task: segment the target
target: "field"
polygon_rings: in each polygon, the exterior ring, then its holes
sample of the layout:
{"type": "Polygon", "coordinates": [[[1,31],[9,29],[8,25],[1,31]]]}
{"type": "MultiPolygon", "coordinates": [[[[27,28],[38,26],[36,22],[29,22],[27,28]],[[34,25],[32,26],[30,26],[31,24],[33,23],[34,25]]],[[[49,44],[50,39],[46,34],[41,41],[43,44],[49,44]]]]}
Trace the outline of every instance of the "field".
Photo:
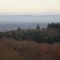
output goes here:
{"type": "Polygon", "coordinates": [[[48,44],[38,43],[31,41],[19,41],[13,40],[3,39],[1,40],[0,41],[0,60],[60,60],[60,43],[52,44],[48,44]]]}

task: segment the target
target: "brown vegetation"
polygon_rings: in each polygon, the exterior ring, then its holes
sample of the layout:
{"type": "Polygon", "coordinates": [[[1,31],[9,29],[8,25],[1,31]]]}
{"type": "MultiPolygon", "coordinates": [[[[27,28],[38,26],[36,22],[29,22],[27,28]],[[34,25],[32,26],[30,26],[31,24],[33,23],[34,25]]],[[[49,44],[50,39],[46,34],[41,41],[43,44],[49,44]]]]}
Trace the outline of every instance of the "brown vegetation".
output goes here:
{"type": "MultiPolygon", "coordinates": [[[[50,44],[45,44],[39,43],[41,44],[31,41],[21,41],[11,40],[5,39],[7,40],[2,39],[4,40],[0,40],[0,60],[60,60],[60,47],[58,46],[56,46],[56,44],[48,45],[50,44]],[[57,56],[58,56],[58,57],[57,58],[57,56]]],[[[57,45],[58,45],[59,44],[57,44],[57,45]]]]}

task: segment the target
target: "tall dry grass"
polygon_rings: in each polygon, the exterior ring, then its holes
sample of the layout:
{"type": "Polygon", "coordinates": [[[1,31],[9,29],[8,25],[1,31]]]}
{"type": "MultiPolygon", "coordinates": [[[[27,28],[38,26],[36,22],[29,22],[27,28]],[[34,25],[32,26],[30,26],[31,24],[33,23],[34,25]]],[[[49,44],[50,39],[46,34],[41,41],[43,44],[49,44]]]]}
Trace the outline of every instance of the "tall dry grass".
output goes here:
{"type": "MultiPolygon", "coordinates": [[[[7,40],[2,39],[4,40],[0,40],[0,60],[60,60],[60,47],[58,46],[56,46],[56,44],[51,45],[47,44],[40,44],[42,43],[39,44],[35,42],[31,41],[21,41],[11,40],[5,39],[7,40]]],[[[57,45],[58,45],[58,44],[57,43],[57,45]]]]}

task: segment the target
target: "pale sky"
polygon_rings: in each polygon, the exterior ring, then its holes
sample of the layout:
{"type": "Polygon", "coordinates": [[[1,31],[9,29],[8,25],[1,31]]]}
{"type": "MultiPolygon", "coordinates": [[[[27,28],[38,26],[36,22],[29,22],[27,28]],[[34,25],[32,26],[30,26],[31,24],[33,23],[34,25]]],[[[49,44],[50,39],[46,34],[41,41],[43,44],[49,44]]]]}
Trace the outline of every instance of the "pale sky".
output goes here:
{"type": "Polygon", "coordinates": [[[6,15],[4,14],[31,14],[35,15],[46,14],[60,14],[60,0],[0,0],[0,16],[2,14],[6,15]]]}

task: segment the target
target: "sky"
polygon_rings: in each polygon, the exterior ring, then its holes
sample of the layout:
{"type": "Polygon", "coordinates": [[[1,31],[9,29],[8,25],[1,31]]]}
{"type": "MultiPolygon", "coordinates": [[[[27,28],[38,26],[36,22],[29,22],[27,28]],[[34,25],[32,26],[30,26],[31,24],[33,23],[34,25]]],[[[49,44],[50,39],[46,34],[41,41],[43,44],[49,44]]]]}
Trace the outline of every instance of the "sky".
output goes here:
{"type": "Polygon", "coordinates": [[[13,16],[15,14],[20,15],[24,15],[28,14],[33,15],[50,15],[48,14],[53,15],[60,15],[60,0],[0,0],[0,15],[8,15],[12,14],[13,16]]]}

